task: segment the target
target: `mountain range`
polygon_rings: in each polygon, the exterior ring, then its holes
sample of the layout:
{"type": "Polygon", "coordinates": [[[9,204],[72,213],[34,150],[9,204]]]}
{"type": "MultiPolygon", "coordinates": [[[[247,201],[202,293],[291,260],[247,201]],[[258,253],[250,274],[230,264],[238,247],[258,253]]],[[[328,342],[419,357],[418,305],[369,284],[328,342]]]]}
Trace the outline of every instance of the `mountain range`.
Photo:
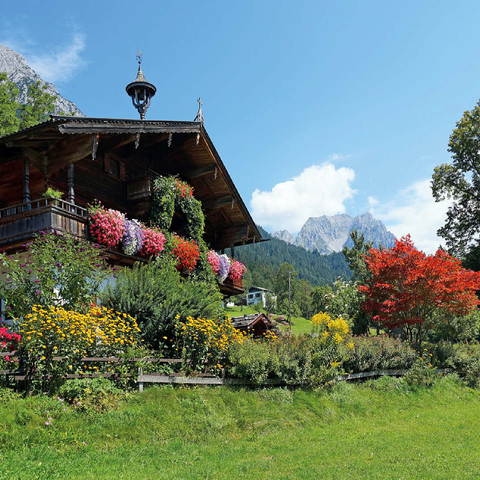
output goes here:
{"type": "Polygon", "coordinates": [[[55,109],[54,114],[73,114],[79,116],[85,116],[75,104],[61,96],[54,84],[43,80],[27,63],[26,59],[21,55],[3,44],[0,44],[0,72],[6,72],[8,80],[13,82],[20,91],[17,101],[20,103],[26,103],[28,88],[30,84],[38,82],[42,85],[46,85],[46,92],[55,97],[55,109]]]}
{"type": "Polygon", "coordinates": [[[279,239],[296,246],[302,247],[308,251],[315,252],[322,254],[328,254],[336,252],[341,252],[345,246],[352,247],[352,241],[349,235],[351,231],[356,230],[365,235],[365,239],[372,242],[376,248],[381,245],[387,248],[393,247],[395,240],[395,236],[390,232],[386,228],[382,222],[374,219],[370,213],[366,213],[355,217],[352,217],[346,214],[341,214],[332,216],[310,217],[305,223],[298,234],[296,238],[286,230],[277,231],[272,233],[272,237],[279,239]]]}

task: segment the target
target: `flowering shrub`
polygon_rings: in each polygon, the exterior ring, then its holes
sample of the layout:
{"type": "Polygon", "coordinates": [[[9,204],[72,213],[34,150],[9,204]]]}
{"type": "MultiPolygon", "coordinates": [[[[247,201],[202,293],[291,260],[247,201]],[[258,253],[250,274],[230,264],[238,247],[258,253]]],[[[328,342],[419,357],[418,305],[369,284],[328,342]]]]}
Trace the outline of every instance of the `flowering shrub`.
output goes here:
{"type": "Polygon", "coordinates": [[[90,234],[95,241],[110,248],[117,246],[123,238],[125,227],[125,215],[115,210],[105,209],[98,201],[93,205],[89,206],[89,228],[90,234]]]}
{"type": "Polygon", "coordinates": [[[207,255],[207,259],[215,275],[217,275],[219,268],[219,258],[216,252],[212,250],[210,250],[207,255]]]}
{"type": "Polygon", "coordinates": [[[217,371],[224,367],[229,348],[234,344],[242,344],[247,337],[233,326],[230,319],[226,317],[215,320],[200,318],[194,318],[189,316],[186,320],[177,324],[178,349],[182,350],[182,358],[191,360],[188,367],[193,370],[200,370],[205,366],[204,361],[208,359],[208,366],[210,370],[217,371]]]}
{"type": "Polygon", "coordinates": [[[125,227],[123,239],[122,244],[123,248],[123,252],[128,255],[134,255],[138,253],[142,250],[144,233],[143,232],[143,225],[137,220],[133,220],[125,219],[125,227]]]}
{"type": "Polygon", "coordinates": [[[346,321],[341,317],[336,318],[338,319],[333,319],[326,313],[320,312],[312,317],[311,321],[313,328],[313,332],[319,334],[325,338],[332,337],[337,344],[342,342],[349,333],[349,327],[346,321]]]}
{"type": "MultiPolygon", "coordinates": [[[[21,339],[21,336],[15,333],[10,333],[6,327],[0,327],[0,352],[12,352],[18,350],[18,345],[21,339]]],[[[0,369],[3,366],[8,368],[9,367],[8,363],[12,363],[18,360],[14,358],[10,358],[8,355],[4,357],[0,357],[0,369]]],[[[0,325],[4,325],[3,323],[0,325]]]]}
{"type": "Polygon", "coordinates": [[[232,279],[234,282],[238,282],[242,277],[243,275],[247,270],[243,263],[240,262],[234,259],[232,259],[230,263],[230,271],[228,277],[232,279]]]}
{"type": "Polygon", "coordinates": [[[217,279],[220,284],[224,284],[223,283],[228,276],[230,271],[230,260],[227,255],[223,254],[219,256],[219,267],[217,273],[217,279]]]}
{"type": "Polygon", "coordinates": [[[172,253],[178,259],[177,268],[178,270],[185,273],[193,270],[195,267],[200,257],[200,250],[197,244],[193,240],[189,241],[181,237],[174,235],[172,238],[174,245],[172,253]]]}
{"type": "Polygon", "coordinates": [[[82,357],[105,357],[122,355],[130,348],[136,346],[138,338],[139,330],[135,319],[127,315],[98,307],[92,307],[85,315],[75,311],[67,311],[61,307],[43,308],[35,305],[31,312],[25,316],[20,326],[21,339],[19,345],[26,360],[26,365],[33,377],[40,377],[41,390],[52,389],[60,383],[63,375],[67,373],[95,373],[103,370],[110,371],[113,365],[104,363],[86,365],[81,361],[82,357]],[[53,356],[61,359],[54,361],[53,356]],[[48,380],[44,375],[51,375],[48,380]]]}
{"type": "Polygon", "coordinates": [[[165,237],[161,231],[155,228],[144,228],[142,232],[142,243],[141,254],[148,256],[155,256],[164,250],[165,241],[165,237]]]}

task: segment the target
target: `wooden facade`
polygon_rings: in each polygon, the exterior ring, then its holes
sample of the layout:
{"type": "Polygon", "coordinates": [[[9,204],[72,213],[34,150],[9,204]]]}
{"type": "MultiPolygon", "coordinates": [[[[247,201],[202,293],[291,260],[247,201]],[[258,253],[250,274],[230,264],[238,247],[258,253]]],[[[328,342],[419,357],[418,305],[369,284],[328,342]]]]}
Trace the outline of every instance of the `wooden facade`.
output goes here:
{"type": "MultiPolygon", "coordinates": [[[[55,229],[83,237],[87,236],[87,205],[97,199],[108,208],[113,208],[126,213],[127,217],[147,221],[150,204],[152,181],[157,175],[177,175],[194,187],[194,196],[202,202],[205,218],[205,241],[214,249],[220,251],[240,245],[262,241],[261,236],[214,146],[201,122],[151,121],[54,116],[49,121],[0,139],[0,250],[15,251],[27,240],[39,232],[55,229]],[[64,192],[63,199],[54,201],[40,198],[48,187],[64,192]]],[[[176,212],[171,228],[181,235],[183,222],[180,212],[176,212]]],[[[118,253],[110,252],[121,263],[130,264],[132,259],[124,258],[118,253]]],[[[224,287],[238,293],[238,286],[224,287]]]]}

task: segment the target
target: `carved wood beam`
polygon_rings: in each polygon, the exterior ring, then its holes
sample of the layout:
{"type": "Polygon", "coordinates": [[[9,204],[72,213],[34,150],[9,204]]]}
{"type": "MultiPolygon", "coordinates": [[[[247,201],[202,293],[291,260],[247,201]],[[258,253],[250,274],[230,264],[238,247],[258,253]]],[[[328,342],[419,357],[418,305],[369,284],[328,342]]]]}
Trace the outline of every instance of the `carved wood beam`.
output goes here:
{"type": "Polygon", "coordinates": [[[216,199],[208,200],[202,202],[203,209],[207,211],[207,212],[216,209],[221,208],[227,205],[231,205],[233,198],[230,194],[225,196],[217,197],[216,199]]]}
{"type": "Polygon", "coordinates": [[[210,174],[214,173],[216,168],[215,164],[212,164],[205,167],[194,169],[184,173],[182,176],[189,180],[195,179],[210,174]]]}
{"type": "Polygon", "coordinates": [[[22,155],[29,160],[35,165],[35,167],[45,175],[47,175],[49,164],[49,158],[36,150],[25,146],[22,150],[22,155]]]}
{"type": "Polygon", "coordinates": [[[225,229],[217,230],[216,233],[216,249],[222,249],[231,247],[233,245],[241,243],[248,240],[248,225],[242,224],[243,225],[232,226],[225,229]]]}
{"type": "Polygon", "coordinates": [[[50,166],[55,167],[67,165],[73,163],[75,163],[92,154],[92,144],[91,137],[89,136],[73,143],[68,143],[68,150],[59,148],[54,150],[49,154],[50,166]]]}
{"type": "MultiPolygon", "coordinates": [[[[116,141],[116,142],[112,140],[110,144],[110,148],[116,150],[134,142],[135,142],[136,136],[132,134],[127,136],[128,137],[120,136],[118,141],[116,141]]],[[[104,139],[102,136],[102,140],[104,139]]]]}

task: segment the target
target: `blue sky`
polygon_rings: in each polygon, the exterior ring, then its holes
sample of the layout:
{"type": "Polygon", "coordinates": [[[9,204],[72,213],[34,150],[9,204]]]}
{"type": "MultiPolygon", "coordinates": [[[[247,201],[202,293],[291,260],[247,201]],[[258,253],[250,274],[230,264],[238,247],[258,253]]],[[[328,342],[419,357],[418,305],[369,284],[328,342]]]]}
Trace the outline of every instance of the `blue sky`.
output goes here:
{"type": "Polygon", "coordinates": [[[447,203],[435,205],[428,188],[434,166],[450,161],[447,149],[449,135],[464,111],[473,107],[480,96],[479,28],[480,2],[474,1],[315,1],[149,1],[86,1],[80,2],[9,2],[3,5],[0,21],[0,42],[18,51],[46,79],[55,83],[63,96],[75,102],[87,116],[133,118],[137,116],[123,87],[135,79],[137,49],[143,52],[143,70],[147,80],[155,84],[158,90],[146,117],[150,119],[194,120],[199,95],[204,103],[205,125],[254,219],[270,231],[286,228],[295,234],[309,216],[371,213],[398,236],[410,233],[417,246],[431,252],[441,243],[435,232],[443,223],[447,203]]]}

